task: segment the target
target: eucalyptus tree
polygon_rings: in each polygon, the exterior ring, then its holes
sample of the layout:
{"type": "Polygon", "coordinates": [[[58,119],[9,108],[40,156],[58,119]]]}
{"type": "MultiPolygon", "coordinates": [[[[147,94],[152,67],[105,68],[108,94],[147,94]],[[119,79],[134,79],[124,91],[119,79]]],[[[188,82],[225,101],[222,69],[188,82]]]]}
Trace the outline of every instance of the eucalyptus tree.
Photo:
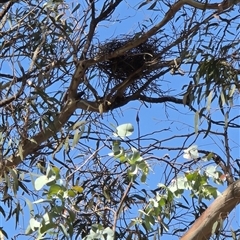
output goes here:
{"type": "Polygon", "coordinates": [[[92,0],[70,1],[30,1],[2,1],[0,16],[0,42],[1,82],[0,86],[1,132],[1,161],[0,165],[2,202],[0,213],[6,221],[1,229],[1,234],[17,239],[25,235],[34,239],[81,239],[147,239],[165,237],[186,239],[239,238],[236,219],[233,225],[227,221],[240,201],[239,164],[235,151],[239,146],[239,135],[234,139],[239,128],[239,114],[237,102],[239,91],[240,58],[239,1],[199,2],[193,0],[135,1],[112,0],[96,1],[92,0]],[[22,214],[26,216],[30,215],[24,231],[20,228],[22,214]],[[12,237],[8,225],[11,220],[15,222],[16,232],[12,237]],[[157,185],[151,181],[157,173],[161,173],[157,185]],[[154,117],[162,119],[161,126],[154,124],[154,117]],[[209,148],[205,141],[214,143],[214,147],[209,148]]]}

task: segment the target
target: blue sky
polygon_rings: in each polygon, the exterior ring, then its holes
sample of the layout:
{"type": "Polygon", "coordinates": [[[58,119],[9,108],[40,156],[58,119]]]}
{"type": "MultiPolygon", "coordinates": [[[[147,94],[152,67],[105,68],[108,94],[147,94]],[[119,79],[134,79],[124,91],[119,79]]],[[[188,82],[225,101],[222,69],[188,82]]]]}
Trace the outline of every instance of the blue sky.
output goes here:
{"type": "MultiPolygon", "coordinates": [[[[129,139],[134,139],[141,135],[152,133],[151,136],[160,141],[167,138],[172,138],[171,140],[161,143],[161,147],[178,148],[186,148],[194,143],[198,145],[201,150],[214,151],[224,158],[224,150],[221,138],[211,137],[211,135],[203,139],[203,135],[198,138],[194,135],[185,142],[185,137],[176,137],[181,135],[194,132],[194,114],[190,112],[188,107],[171,104],[172,109],[167,107],[162,104],[143,104],[138,100],[127,105],[120,109],[114,111],[117,122],[112,118],[111,113],[104,117],[104,123],[110,127],[112,123],[114,125],[131,122],[135,128],[135,132],[129,139]],[[138,113],[140,121],[140,131],[139,133],[136,118],[138,113]]],[[[97,31],[97,36],[103,41],[110,39],[115,36],[119,36],[123,34],[132,34],[143,24],[148,27],[151,26],[151,21],[158,22],[162,16],[161,12],[150,11],[145,8],[138,9],[137,4],[130,4],[126,2],[119,6],[117,11],[113,15],[112,21],[99,24],[97,31]],[[115,19],[120,19],[120,21],[115,21],[115,19]]],[[[188,75],[182,76],[179,75],[175,76],[168,74],[162,80],[162,85],[165,90],[172,89],[171,95],[179,96],[183,91],[181,90],[182,86],[189,83],[190,79],[188,75]]],[[[165,164],[159,161],[153,160],[148,162],[152,169],[151,173],[146,184],[140,187],[151,189],[157,188],[157,184],[164,181],[165,164]]],[[[234,159],[239,157],[239,130],[230,130],[231,147],[232,155],[234,159]]],[[[2,216],[0,220],[0,225],[4,226],[10,238],[19,231],[13,231],[14,220],[10,220],[4,224],[2,216]]],[[[159,150],[152,151],[155,156],[161,157],[168,154],[172,160],[178,155],[181,150],[175,151],[159,150]]],[[[29,212],[27,208],[24,208],[24,213],[20,229],[24,230],[28,224],[28,220],[29,212]]],[[[213,119],[219,120],[224,118],[218,110],[218,106],[213,104],[212,109],[213,119]]],[[[239,221],[239,209],[234,214],[232,224],[235,227],[239,227],[238,219],[239,221]]],[[[238,106],[231,111],[233,116],[239,114],[238,106]]],[[[176,163],[180,164],[185,160],[181,156],[176,159],[176,163]]],[[[141,146],[148,146],[152,140],[141,142],[141,146]]],[[[70,154],[74,157],[80,153],[76,150],[72,150],[70,154]]],[[[202,123],[199,129],[206,128],[206,123],[202,123]]],[[[101,153],[107,154],[110,150],[104,149],[101,153]]],[[[176,27],[180,26],[184,23],[176,22],[176,27]]],[[[220,188],[220,192],[225,189],[226,185],[220,188]]],[[[215,131],[223,131],[219,126],[215,131]]],[[[178,237],[171,236],[171,239],[178,239],[178,237]]],[[[20,236],[16,239],[27,239],[20,236]]],[[[170,239],[168,236],[162,239],[170,239]]],[[[85,139],[80,141],[84,141],[89,144],[85,139]]],[[[137,145],[137,140],[133,143],[137,145]]],[[[201,168],[203,163],[199,163],[201,168]]],[[[64,87],[69,86],[65,83],[64,87]]],[[[237,100],[236,104],[240,104],[237,100]]],[[[187,72],[188,69],[183,69],[187,72]]]]}

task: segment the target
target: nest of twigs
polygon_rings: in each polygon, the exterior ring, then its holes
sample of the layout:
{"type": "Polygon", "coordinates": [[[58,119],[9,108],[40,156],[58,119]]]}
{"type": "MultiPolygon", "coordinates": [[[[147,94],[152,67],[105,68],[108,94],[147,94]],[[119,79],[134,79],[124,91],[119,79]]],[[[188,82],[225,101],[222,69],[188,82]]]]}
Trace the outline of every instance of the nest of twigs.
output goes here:
{"type": "MultiPolygon", "coordinates": [[[[128,88],[128,93],[133,93],[146,82],[146,79],[151,79],[155,73],[156,67],[155,67],[158,60],[159,50],[159,40],[156,38],[149,38],[147,41],[128,51],[123,55],[113,58],[109,60],[100,62],[97,67],[102,76],[104,72],[105,78],[105,83],[109,83],[110,80],[113,87],[119,84],[124,81],[129,81],[128,88]]],[[[110,41],[103,44],[98,47],[97,55],[103,56],[114,52],[124,46],[128,43],[135,40],[133,36],[123,36],[123,39],[118,38],[110,41]]]]}

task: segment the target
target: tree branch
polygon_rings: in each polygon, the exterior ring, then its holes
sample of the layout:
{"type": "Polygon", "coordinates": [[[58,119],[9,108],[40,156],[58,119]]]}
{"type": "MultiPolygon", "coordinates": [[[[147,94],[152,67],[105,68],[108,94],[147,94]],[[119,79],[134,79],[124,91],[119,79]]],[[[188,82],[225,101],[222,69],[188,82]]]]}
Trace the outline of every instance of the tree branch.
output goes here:
{"type": "Polygon", "coordinates": [[[71,101],[70,100],[63,109],[62,111],[48,127],[47,127],[45,131],[40,132],[30,139],[26,139],[18,145],[22,146],[21,147],[21,155],[19,151],[14,155],[13,155],[6,159],[3,161],[5,162],[0,165],[0,174],[1,174],[5,171],[5,167],[11,167],[18,166],[26,156],[34,152],[42,143],[46,141],[62,128],[61,127],[68,121],[68,120],[76,109],[76,100],[75,102],[71,101]]]}
{"type": "Polygon", "coordinates": [[[122,55],[127,51],[143,43],[150,37],[154,35],[173,18],[178,11],[185,5],[189,5],[196,8],[201,10],[212,9],[218,10],[222,11],[227,9],[232,6],[232,5],[237,3],[240,2],[240,0],[235,0],[225,1],[225,0],[219,3],[210,4],[206,4],[202,3],[192,0],[180,0],[173,4],[165,15],[163,19],[157,24],[145,33],[144,33],[138,38],[134,39],[134,40],[127,43],[127,44],[113,52],[103,56],[102,55],[98,56],[93,59],[89,59],[88,62],[89,65],[92,65],[100,61],[108,60],[122,55]]]}
{"type": "Polygon", "coordinates": [[[227,218],[228,214],[239,204],[240,200],[240,179],[232,184],[224,191],[222,195],[217,198],[203,213],[194,223],[190,229],[182,236],[181,240],[204,240],[209,239],[212,234],[212,230],[213,226],[216,222],[218,222],[222,221],[227,218]]]}
{"type": "Polygon", "coordinates": [[[145,95],[140,95],[139,98],[140,100],[151,103],[156,103],[171,102],[178,104],[183,104],[183,99],[176,98],[171,96],[167,96],[156,98],[144,96],[145,95]]]}
{"type": "Polygon", "coordinates": [[[113,228],[114,233],[116,232],[116,228],[117,222],[118,219],[120,214],[123,207],[124,202],[132,186],[132,182],[131,181],[128,185],[126,190],[125,191],[123,196],[122,197],[118,207],[114,215],[114,219],[113,228]]]}

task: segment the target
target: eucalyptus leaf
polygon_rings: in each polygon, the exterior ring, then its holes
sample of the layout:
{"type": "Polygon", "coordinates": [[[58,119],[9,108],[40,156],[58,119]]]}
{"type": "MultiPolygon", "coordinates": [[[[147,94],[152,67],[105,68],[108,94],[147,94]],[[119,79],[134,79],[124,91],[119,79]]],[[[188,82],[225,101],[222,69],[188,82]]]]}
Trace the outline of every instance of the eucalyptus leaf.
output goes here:
{"type": "Polygon", "coordinates": [[[54,181],[55,180],[55,176],[53,176],[50,178],[48,178],[48,177],[44,175],[39,177],[35,180],[34,185],[35,189],[38,191],[42,189],[44,185],[48,184],[49,183],[54,181]]]}
{"type": "Polygon", "coordinates": [[[134,130],[134,128],[132,124],[130,123],[126,123],[128,124],[123,124],[118,126],[116,129],[116,133],[114,133],[114,136],[118,136],[123,138],[126,137],[131,136],[133,134],[134,130]]]}
{"type": "Polygon", "coordinates": [[[31,218],[30,221],[30,226],[32,230],[33,231],[34,231],[40,227],[41,225],[42,224],[33,218],[31,218]]]}

